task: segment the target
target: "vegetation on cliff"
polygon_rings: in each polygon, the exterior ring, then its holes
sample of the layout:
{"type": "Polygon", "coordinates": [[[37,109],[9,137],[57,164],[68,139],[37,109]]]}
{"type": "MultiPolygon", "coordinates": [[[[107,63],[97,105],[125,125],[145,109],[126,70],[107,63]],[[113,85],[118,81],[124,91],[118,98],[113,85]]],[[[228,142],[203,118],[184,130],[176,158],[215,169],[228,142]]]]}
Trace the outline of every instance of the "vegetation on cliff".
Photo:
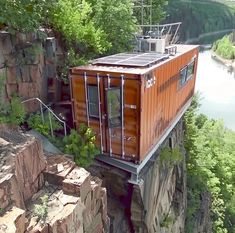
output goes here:
{"type": "Polygon", "coordinates": [[[188,197],[188,203],[186,227],[186,232],[191,233],[194,226],[196,218],[200,209],[201,194],[207,190],[211,196],[211,215],[213,232],[220,233],[235,233],[235,184],[235,132],[229,130],[225,128],[222,121],[209,120],[205,115],[197,113],[198,102],[194,101],[192,105],[185,115],[186,130],[185,145],[187,153],[188,197]]]}
{"type": "MultiPolygon", "coordinates": [[[[131,48],[133,35],[137,30],[137,22],[139,14],[133,14],[134,6],[132,0],[100,0],[96,1],[92,0],[60,0],[46,1],[26,0],[12,1],[2,0],[1,4],[2,8],[0,16],[0,29],[3,28],[12,32],[22,31],[27,32],[39,29],[40,26],[51,28],[57,32],[61,37],[68,52],[75,54],[79,54],[79,57],[73,56],[69,63],[77,63],[100,55],[101,54],[114,53],[122,51],[126,51],[131,48]]],[[[158,21],[163,17],[162,8],[165,4],[167,0],[153,0],[154,12],[159,12],[153,18],[158,21]]]]}
{"type": "Polygon", "coordinates": [[[234,59],[235,57],[235,46],[231,40],[231,36],[229,35],[227,35],[213,43],[213,48],[212,48],[214,52],[223,58],[228,59],[234,59]]]}
{"type": "MultiPolygon", "coordinates": [[[[166,8],[167,14],[166,18],[166,22],[172,22],[181,21],[182,25],[180,33],[180,39],[183,41],[193,38],[197,38],[201,35],[205,33],[222,31],[225,29],[230,29],[234,28],[235,16],[235,5],[229,5],[224,2],[209,1],[195,0],[190,1],[178,0],[169,0],[166,8]]],[[[206,40],[202,42],[209,43],[206,40]]]]}

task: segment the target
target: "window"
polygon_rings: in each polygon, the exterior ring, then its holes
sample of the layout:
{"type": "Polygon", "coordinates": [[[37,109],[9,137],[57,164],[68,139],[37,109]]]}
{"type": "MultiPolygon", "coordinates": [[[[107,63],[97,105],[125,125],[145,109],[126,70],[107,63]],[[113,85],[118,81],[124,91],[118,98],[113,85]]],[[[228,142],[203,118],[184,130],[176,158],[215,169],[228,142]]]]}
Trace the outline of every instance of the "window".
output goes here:
{"type": "Polygon", "coordinates": [[[108,123],[110,128],[121,126],[121,89],[119,88],[111,88],[107,90],[107,99],[108,117],[108,123]]]}
{"type": "Polygon", "coordinates": [[[187,80],[191,78],[193,75],[194,74],[194,70],[195,60],[194,60],[188,65],[187,76],[187,80]]]}
{"type": "Polygon", "coordinates": [[[98,91],[98,87],[93,85],[88,85],[88,109],[89,115],[90,117],[99,118],[99,102],[98,91]]]}
{"type": "Polygon", "coordinates": [[[187,81],[191,78],[192,78],[194,73],[195,59],[193,59],[193,61],[186,66],[180,70],[180,74],[179,85],[180,87],[184,86],[187,81]]]}
{"type": "Polygon", "coordinates": [[[182,70],[181,68],[180,75],[180,87],[182,87],[185,83],[187,80],[187,66],[185,66],[182,70]]]}

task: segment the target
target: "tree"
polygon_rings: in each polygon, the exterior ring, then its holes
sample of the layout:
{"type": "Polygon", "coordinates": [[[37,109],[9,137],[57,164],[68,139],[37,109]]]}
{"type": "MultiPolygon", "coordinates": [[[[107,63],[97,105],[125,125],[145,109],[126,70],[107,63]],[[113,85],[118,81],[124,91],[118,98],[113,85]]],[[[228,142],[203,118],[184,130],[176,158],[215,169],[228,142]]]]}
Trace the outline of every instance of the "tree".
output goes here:
{"type": "Polygon", "coordinates": [[[205,115],[197,114],[197,100],[187,112],[185,116],[186,130],[185,143],[185,147],[188,154],[187,159],[188,191],[188,203],[187,226],[187,232],[191,232],[189,226],[192,226],[194,220],[193,218],[199,210],[200,196],[202,192],[209,191],[212,199],[211,216],[213,223],[213,232],[225,232],[234,233],[235,213],[234,208],[235,178],[235,133],[225,128],[222,121],[209,120],[205,115]]]}
{"type": "Polygon", "coordinates": [[[36,0],[19,0],[15,1],[11,0],[1,0],[1,5],[0,24],[0,28],[7,26],[9,31],[21,31],[25,32],[34,31],[38,29],[41,24],[43,20],[43,15],[46,10],[48,2],[45,0],[38,1],[36,0]]]}
{"type": "Polygon", "coordinates": [[[110,54],[120,52],[127,51],[131,49],[131,44],[133,37],[133,35],[137,30],[135,17],[133,15],[133,0],[88,0],[92,7],[92,17],[96,27],[101,29],[105,34],[105,38],[108,45],[109,45],[107,49],[106,54],[110,54]]]}

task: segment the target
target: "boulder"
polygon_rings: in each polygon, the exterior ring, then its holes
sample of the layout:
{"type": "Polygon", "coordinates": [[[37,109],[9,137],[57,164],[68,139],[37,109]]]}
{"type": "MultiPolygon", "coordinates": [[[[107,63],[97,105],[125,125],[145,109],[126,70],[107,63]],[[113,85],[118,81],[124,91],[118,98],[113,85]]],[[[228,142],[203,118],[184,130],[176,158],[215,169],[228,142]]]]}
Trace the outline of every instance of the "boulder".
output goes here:
{"type": "Polygon", "coordinates": [[[44,172],[45,178],[48,183],[56,185],[62,185],[63,180],[64,180],[69,173],[75,168],[75,164],[71,159],[66,157],[63,155],[51,155],[47,157],[47,166],[45,171],[44,172]]]}
{"type": "Polygon", "coordinates": [[[91,178],[90,173],[83,168],[77,167],[72,170],[63,182],[63,189],[64,193],[72,195],[79,196],[80,197],[82,202],[84,202],[87,195],[91,190],[90,179],[91,178]]]}
{"type": "Polygon", "coordinates": [[[25,215],[25,211],[14,206],[6,212],[1,218],[0,216],[0,233],[24,233],[25,231],[25,224],[26,220],[25,215]]]}

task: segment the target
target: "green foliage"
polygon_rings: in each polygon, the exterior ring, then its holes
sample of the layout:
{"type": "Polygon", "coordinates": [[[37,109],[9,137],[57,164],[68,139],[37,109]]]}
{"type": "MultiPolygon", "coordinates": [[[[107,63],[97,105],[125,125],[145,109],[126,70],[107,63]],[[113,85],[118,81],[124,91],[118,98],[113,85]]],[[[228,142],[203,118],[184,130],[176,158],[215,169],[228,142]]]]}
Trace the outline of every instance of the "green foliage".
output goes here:
{"type": "MultiPolygon", "coordinates": [[[[225,29],[230,29],[234,28],[235,14],[235,6],[231,7],[223,2],[208,1],[196,0],[187,1],[183,0],[168,0],[168,4],[166,8],[167,13],[166,22],[176,22],[180,21],[182,24],[180,31],[180,38],[183,42],[191,38],[197,38],[204,33],[221,31],[225,29]]],[[[205,43],[211,43],[209,40],[205,43]]],[[[202,40],[198,42],[203,43],[202,40]]]]}
{"type": "Polygon", "coordinates": [[[191,232],[193,226],[194,218],[198,213],[200,206],[201,193],[209,191],[212,200],[211,207],[211,216],[213,223],[213,232],[233,232],[234,221],[235,217],[234,212],[234,197],[235,189],[234,185],[235,169],[235,133],[225,128],[222,122],[208,119],[203,115],[197,114],[197,103],[187,111],[185,116],[186,130],[185,143],[185,147],[188,154],[187,158],[188,192],[188,202],[186,231],[191,232]]]}
{"type": "Polygon", "coordinates": [[[0,215],[4,213],[5,210],[2,208],[0,208],[0,215]]]}
{"type": "Polygon", "coordinates": [[[91,164],[96,154],[98,154],[98,150],[94,144],[95,142],[95,138],[94,134],[91,129],[86,126],[83,124],[81,124],[78,130],[78,132],[74,130],[71,131],[70,135],[64,138],[65,150],[64,148],[65,153],[71,154],[74,155],[74,160],[75,162],[78,166],[87,167],[91,164]]]}
{"type": "Polygon", "coordinates": [[[137,31],[136,23],[137,23],[135,18],[133,15],[133,1],[131,0],[86,0],[91,4],[92,8],[92,15],[95,26],[103,31],[106,42],[108,46],[106,46],[107,49],[106,54],[111,54],[119,52],[127,51],[131,49],[131,43],[133,38],[133,34],[137,31]]]}
{"type": "MultiPolygon", "coordinates": [[[[49,138],[50,138],[51,132],[49,116],[48,114],[44,114],[44,123],[41,116],[42,115],[38,113],[36,114],[31,114],[28,119],[27,122],[29,127],[36,130],[37,131],[43,135],[49,138]]],[[[62,125],[52,116],[51,115],[51,119],[52,127],[53,131],[62,129],[62,125]]]]}
{"type": "Polygon", "coordinates": [[[235,57],[235,48],[232,43],[229,36],[227,35],[222,38],[223,39],[218,40],[213,44],[213,48],[212,48],[215,53],[226,59],[234,59],[235,57]]]}
{"type": "Polygon", "coordinates": [[[36,1],[38,0],[21,0],[13,1],[5,0],[1,0],[1,8],[0,23],[1,27],[7,26],[9,30],[10,31],[14,32],[15,31],[24,31],[22,32],[34,31],[38,29],[43,19],[43,14],[46,9],[47,4],[48,4],[46,0],[36,1]]]}
{"type": "Polygon", "coordinates": [[[58,31],[63,37],[68,47],[73,47],[77,48],[76,52],[81,53],[87,52],[99,54],[105,51],[107,44],[104,37],[104,33],[102,29],[96,28],[92,19],[92,8],[88,2],[84,0],[58,0],[55,4],[49,15],[50,23],[54,29],[58,31]]]}
{"type": "MultiPolygon", "coordinates": [[[[13,125],[19,125],[24,122],[25,116],[26,113],[24,108],[19,97],[17,95],[13,95],[10,101],[10,104],[7,104],[3,102],[3,97],[0,96],[0,123],[5,123],[13,125]]],[[[0,91],[1,93],[1,89],[0,91]]]]}
{"type": "MultiPolygon", "coordinates": [[[[150,0],[147,1],[145,0],[144,3],[146,6],[152,4],[152,24],[155,25],[165,18],[166,14],[165,10],[164,9],[168,2],[169,1],[163,0],[154,0],[150,1],[150,0]]],[[[135,7],[134,12],[134,14],[136,17],[138,21],[138,24],[142,25],[142,9],[139,7],[137,7],[138,6],[140,6],[141,1],[136,1],[136,9],[135,7]]],[[[144,8],[143,11],[143,24],[148,25],[150,24],[150,11],[148,8],[144,8]]]]}
{"type": "Polygon", "coordinates": [[[169,226],[173,224],[174,220],[173,217],[172,217],[168,214],[166,215],[164,215],[163,219],[160,223],[160,227],[164,228],[168,228],[169,226]]]}
{"type": "Polygon", "coordinates": [[[176,148],[170,149],[169,147],[165,147],[161,150],[160,155],[160,160],[161,164],[166,165],[168,166],[166,167],[171,167],[175,165],[180,163],[183,159],[183,156],[179,149],[180,148],[176,148]]]}
{"type": "Polygon", "coordinates": [[[49,199],[48,195],[45,195],[40,198],[41,202],[41,204],[35,204],[34,209],[33,211],[35,216],[37,216],[39,220],[44,222],[45,221],[48,214],[48,199],[49,199]]]}
{"type": "Polygon", "coordinates": [[[10,106],[8,118],[8,123],[15,125],[19,125],[24,122],[25,116],[26,113],[19,97],[15,96],[13,96],[10,103],[10,106]]]}

